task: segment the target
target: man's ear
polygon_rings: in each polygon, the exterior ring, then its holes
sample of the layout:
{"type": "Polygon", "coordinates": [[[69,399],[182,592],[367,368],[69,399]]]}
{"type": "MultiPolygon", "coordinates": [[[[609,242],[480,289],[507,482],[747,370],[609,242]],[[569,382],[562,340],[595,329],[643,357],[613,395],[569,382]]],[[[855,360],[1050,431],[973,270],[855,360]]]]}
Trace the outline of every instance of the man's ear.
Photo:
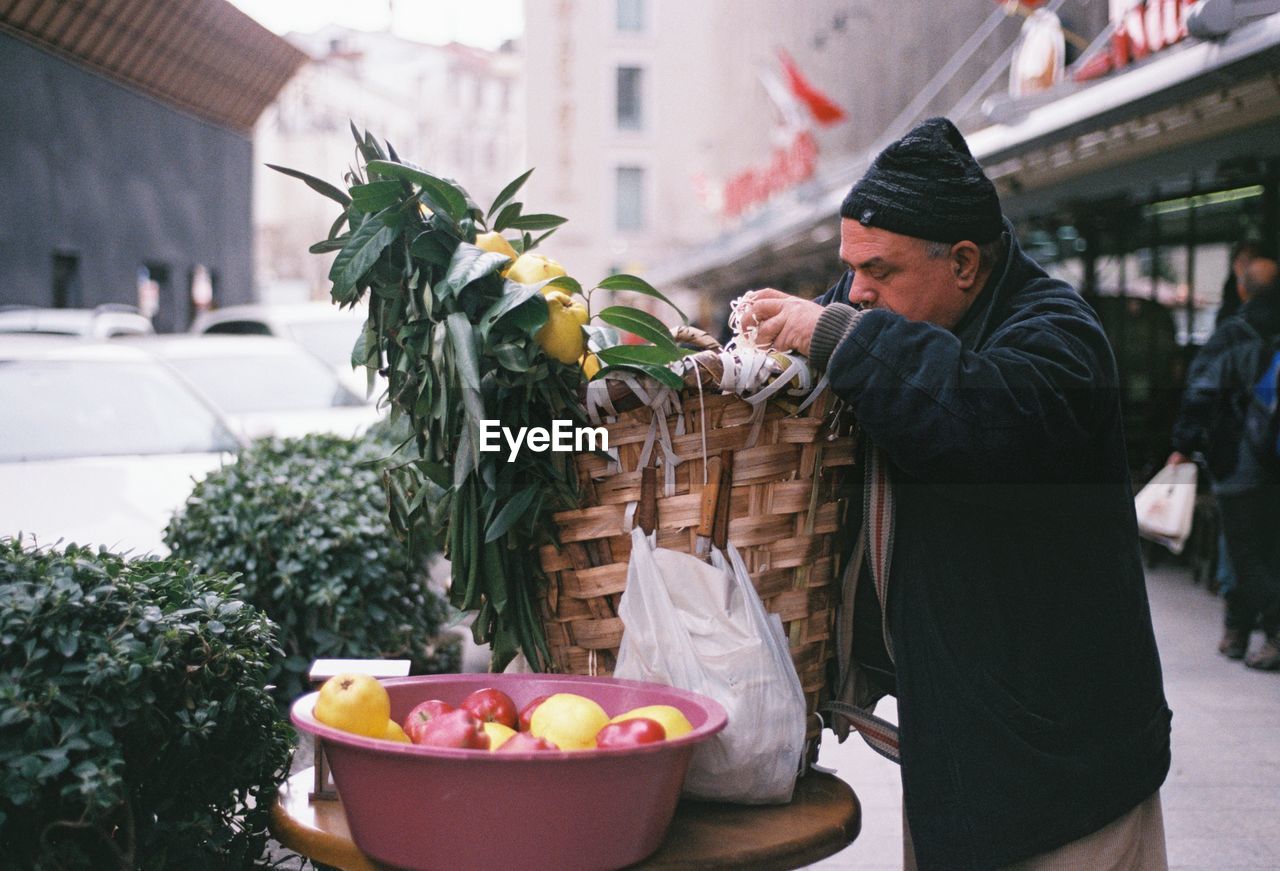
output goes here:
{"type": "Polygon", "coordinates": [[[975,287],[980,269],[980,254],[978,246],[970,241],[961,241],[952,246],[950,254],[953,270],[959,289],[966,292],[975,287]]]}

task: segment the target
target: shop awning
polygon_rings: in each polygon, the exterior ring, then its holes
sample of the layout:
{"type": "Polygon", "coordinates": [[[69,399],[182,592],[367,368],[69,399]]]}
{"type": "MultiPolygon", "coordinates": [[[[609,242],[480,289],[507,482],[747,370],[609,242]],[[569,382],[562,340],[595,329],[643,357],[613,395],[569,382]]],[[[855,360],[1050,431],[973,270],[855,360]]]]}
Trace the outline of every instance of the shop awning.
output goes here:
{"type": "Polygon", "coordinates": [[[258,117],[308,56],[223,0],[0,0],[0,30],[32,43],[177,108],[244,134],[249,133],[258,117]]]}
{"type": "MultiPolygon", "coordinates": [[[[1280,117],[1280,13],[1248,24],[1216,42],[1186,41],[1124,71],[1087,85],[1066,84],[1051,100],[1005,107],[1011,117],[967,135],[971,149],[1006,196],[1033,197],[1036,190],[1199,141],[1223,137],[1280,117]]],[[[861,174],[873,156],[865,153],[830,169],[819,180],[770,204],[743,227],[648,275],[658,285],[680,285],[709,292],[737,290],[760,285],[768,276],[823,259],[836,272],[835,238],[839,205],[851,182],[861,174]]]]}

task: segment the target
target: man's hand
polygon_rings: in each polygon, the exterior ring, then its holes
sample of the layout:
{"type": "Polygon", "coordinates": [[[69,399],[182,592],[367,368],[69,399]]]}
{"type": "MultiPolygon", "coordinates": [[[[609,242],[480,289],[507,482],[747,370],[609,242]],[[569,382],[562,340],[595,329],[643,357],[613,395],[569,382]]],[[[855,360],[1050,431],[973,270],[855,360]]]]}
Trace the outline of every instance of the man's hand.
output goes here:
{"type": "Polygon", "coordinates": [[[794,350],[807,357],[814,328],[823,311],[823,307],[814,302],[789,295],[774,289],[762,289],[748,294],[752,315],[757,326],[756,343],[762,347],[770,347],[779,351],[794,350]]]}
{"type": "Polygon", "coordinates": [[[1183,464],[1193,462],[1190,458],[1177,451],[1171,453],[1166,461],[1166,466],[1170,466],[1183,464]]]}

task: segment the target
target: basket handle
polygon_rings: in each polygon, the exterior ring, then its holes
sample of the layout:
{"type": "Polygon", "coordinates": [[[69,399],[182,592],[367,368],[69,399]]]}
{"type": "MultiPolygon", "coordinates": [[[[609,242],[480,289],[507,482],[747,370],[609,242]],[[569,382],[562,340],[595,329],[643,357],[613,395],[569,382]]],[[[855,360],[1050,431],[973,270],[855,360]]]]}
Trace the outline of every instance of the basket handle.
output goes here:
{"type": "Polygon", "coordinates": [[[733,474],[733,450],[724,450],[720,457],[720,474],[711,534],[712,544],[723,551],[727,548],[733,474]]]}
{"type": "Polygon", "coordinates": [[[641,491],[636,520],[637,525],[647,535],[651,535],[657,525],[657,468],[653,465],[647,465],[641,469],[641,491]]]}
{"type": "Polygon", "coordinates": [[[673,339],[676,343],[691,344],[701,351],[722,351],[722,346],[718,340],[704,330],[688,324],[680,324],[669,328],[673,339]]]}

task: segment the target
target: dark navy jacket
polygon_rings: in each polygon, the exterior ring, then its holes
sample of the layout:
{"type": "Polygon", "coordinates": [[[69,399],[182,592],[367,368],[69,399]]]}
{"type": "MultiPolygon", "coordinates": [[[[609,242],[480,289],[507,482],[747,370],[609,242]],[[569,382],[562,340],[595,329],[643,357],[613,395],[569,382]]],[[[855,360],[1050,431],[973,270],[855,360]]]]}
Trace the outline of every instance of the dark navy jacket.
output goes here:
{"type": "Polygon", "coordinates": [[[1203,452],[1207,461],[1214,493],[1221,496],[1238,495],[1276,481],[1276,476],[1264,468],[1243,436],[1245,408],[1253,385],[1261,374],[1263,352],[1273,338],[1280,335],[1280,294],[1257,296],[1242,307],[1237,315],[1224,319],[1194,359],[1188,375],[1182,406],[1172,432],[1172,447],[1185,455],[1203,452]]]}
{"type": "MultiPolygon", "coordinates": [[[[1007,254],[954,332],[881,310],[864,312],[831,350],[827,370],[834,391],[849,404],[862,430],[890,459],[897,505],[889,584],[889,628],[894,646],[905,810],[920,869],[994,868],[1044,852],[1096,831],[1148,798],[1163,783],[1170,764],[1170,721],[1146,593],[1124,446],[1114,357],[1094,312],[1080,296],[1024,255],[1006,227],[1007,254]]],[[[847,277],[819,302],[847,303],[847,277]]]]}

